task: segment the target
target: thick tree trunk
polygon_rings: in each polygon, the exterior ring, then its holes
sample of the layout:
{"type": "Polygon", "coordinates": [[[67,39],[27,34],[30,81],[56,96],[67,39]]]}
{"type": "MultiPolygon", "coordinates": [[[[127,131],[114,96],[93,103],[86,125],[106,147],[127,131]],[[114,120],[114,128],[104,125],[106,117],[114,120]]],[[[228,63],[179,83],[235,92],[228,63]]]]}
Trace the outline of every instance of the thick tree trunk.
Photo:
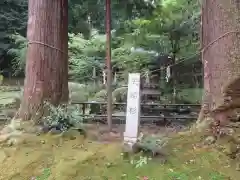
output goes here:
{"type": "Polygon", "coordinates": [[[222,123],[222,122],[226,123],[228,119],[228,115],[232,116],[236,109],[240,107],[240,52],[240,1],[236,0],[203,0],[202,9],[202,44],[203,48],[202,59],[204,66],[204,87],[205,95],[203,99],[203,104],[197,124],[202,124],[207,117],[211,118],[215,121],[222,123]]]}
{"type": "Polygon", "coordinates": [[[29,5],[27,37],[29,42],[27,51],[26,74],[24,85],[24,93],[21,106],[17,116],[22,119],[27,120],[34,119],[36,115],[39,115],[44,100],[48,100],[52,104],[56,105],[62,102],[68,102],[68,25],[68,0],[29,0],[29,5]]]}

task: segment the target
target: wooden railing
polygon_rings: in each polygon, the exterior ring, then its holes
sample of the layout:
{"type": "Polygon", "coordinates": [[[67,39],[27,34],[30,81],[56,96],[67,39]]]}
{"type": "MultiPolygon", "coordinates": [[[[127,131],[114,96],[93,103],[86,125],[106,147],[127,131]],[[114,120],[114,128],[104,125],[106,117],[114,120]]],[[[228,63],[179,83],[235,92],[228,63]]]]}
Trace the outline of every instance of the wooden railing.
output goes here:
{"type": "MultiPolygon", "coordinates": [[[[156,123],[160,121],[165,121],[178,120],[182,121],[186,120],[187,121],[196,119],[201,106],[200,104],[169,104],[149,103],[141,103],[141,115],[140,117],[141,123],[154,122],[156,123]],[[150,114],[155,114],[153,115],[150,114]]],[[[106,124],[106,120],[107,116],[105,111],[100,109],[104,109],[103,106],[106,108],[107,103],[105,102],[74,102],[73,100],[72,104],[77,104],[81,106],[82,115],[88,119],[90,119],[86,117],[91,117],[94,121],[98,121],[106,124]],[[88,110],[93,105],[98,106],[99,112],[92,113],[86,113],[87,108],[88,110]]],[[[125,112],[126,107],[127,103],[113,103],[114,110],[115,109],[121,109],[122,107],[121,113],[116,113],[112,115],[113,121],[116,120],[120,120],[122,124],[126,117],[125,112]]]]}

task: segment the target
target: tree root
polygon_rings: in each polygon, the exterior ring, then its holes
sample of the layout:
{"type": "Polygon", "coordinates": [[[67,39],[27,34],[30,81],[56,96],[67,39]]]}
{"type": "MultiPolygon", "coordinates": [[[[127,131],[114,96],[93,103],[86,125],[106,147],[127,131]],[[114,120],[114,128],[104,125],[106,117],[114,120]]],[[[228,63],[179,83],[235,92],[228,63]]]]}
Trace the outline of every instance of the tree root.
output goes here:
{"type": "Polygon", "coordinates": [[[36,133],[37,128],[35,127],[31,121],[23,121],[20,119],[15,119],[13,118],[10,123],[11,124],[6,125],[0,132],[0,144],[4,144],[13,145],[18,143],[18,139],[19,141],[23,135],[28,134],[36,133]]]}

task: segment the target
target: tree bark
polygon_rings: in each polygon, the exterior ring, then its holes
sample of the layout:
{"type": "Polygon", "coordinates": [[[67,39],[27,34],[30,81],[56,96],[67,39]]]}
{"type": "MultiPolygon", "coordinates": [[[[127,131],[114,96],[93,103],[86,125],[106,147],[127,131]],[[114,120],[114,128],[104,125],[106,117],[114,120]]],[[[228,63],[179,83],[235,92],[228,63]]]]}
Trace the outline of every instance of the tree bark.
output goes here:
{"type": "Polygon", "coordinates": [[[27,51],[26,74],[24,85],[24,92],[22,102],[17,117],[26,120],[33,120],[41,111],[43,103],[46,100],[55,105],[68,101],[68,28],[68,0],[29,0],[27,38],[29,42],[27,51]]]}
{"type": "Polygon", "coordinates": [[[240,41],[240,0],[204,0],[202,6],[202,45],[203,49],[202,54],[202,59],[204,67],[204,93],[202,109],[199,115],[199,118],[196,124],[201,124],[208,117],[212,118],[215,121],[222,123],[226,123],[229,115],[233,113],[236,109],[240,107],[240,41]]]}

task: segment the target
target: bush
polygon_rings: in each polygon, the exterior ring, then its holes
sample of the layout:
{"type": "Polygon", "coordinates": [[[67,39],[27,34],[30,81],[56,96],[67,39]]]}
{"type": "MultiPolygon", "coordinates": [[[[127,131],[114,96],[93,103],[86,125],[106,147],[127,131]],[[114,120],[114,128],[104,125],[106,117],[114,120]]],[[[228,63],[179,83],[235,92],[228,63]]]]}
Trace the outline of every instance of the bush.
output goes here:
{"type": "Polygon", "coordinates": [[[107,91],[104,89],[96,93],[94,97],[93,96],[93,100],[98,100],[96,99],[106,101],[107,99],[107,91]]]}
{"type": "Polygon", "coordinates": [[[127,89],[129,88],[125,87],[121,87],[119,88],[118,88],[114,90],[112,95],[113,97],[113,102],[126,102],[127,98],[127,89]]]}
{"type": "Polygon", "coordinates": [[[87,89],[88,94],[89,92],[89,97],[93,97],[95,94],[103,89],[105,89],[105,85],[103,84],[98,83],[94,84],[95,83],[91,83],[86,85],[87,89]]]}
{"type": "Polygon", "coordinates": [[[115,66],[124,70],[127,70],[133,72],[133,71],[137,72],[142,71],[145,67],[146,69],[146,65],[152,61],[155,57],[155,56],[149,53],[142,51],[144,52],[137,52],[139,51],[133,52],[131,52],[129,47],[122,47],[120,48],[114,49],[112,55],[113,53],[112,57],[114,65],[115,66]]]}
{"type": "Polygon", "coordinates": [[[85,84],[81,84],[74,82],[68,82],[69,92],[74,92],[85,91],[86,89],[86,85],[85,84]]]}
{"type": "Polygon", "coordinates": [[[89,94],[87,90],[87,86],[86,85],[73,82],[69,82],[68,84],[69,88],[69,97],[70,101],[77,102],[84,102],[88,100],[89,94]]]}
{"type": "Polygon", "coordinates": [[[48,127],[50,129],[55,128],[56,130],[65,131],[72,127],[78,127],[78,128],[82,126],[83,118],[79,110],[80,108],[77,106],[70,105],[66,104],[60,105],[56,107],[47,102],[45,102],[44,106],[48,111],[49,115],[45,117],[44,118],[44,127],[48,127]]]}
{"type": "Polygon", "coordinates": [[[73,92],[69,93],[69,98],[71,102],[80,102],[78,103],[82,102],[86,102],[88,99],[88,94],[89,96],[88,92],[87,92],[81,91],[83,92],[73,92]]]}

